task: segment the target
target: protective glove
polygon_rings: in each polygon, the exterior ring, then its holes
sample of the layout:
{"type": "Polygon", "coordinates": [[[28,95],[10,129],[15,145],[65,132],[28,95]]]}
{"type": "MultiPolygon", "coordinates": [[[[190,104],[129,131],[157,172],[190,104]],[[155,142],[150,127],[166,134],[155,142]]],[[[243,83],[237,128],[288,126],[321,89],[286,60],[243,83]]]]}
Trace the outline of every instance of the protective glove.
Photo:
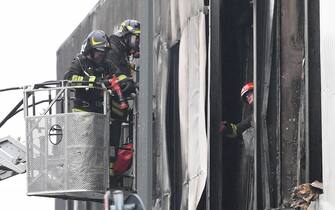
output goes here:
{"type": "Polygon", "coordinates": [[[237,131],[237,127],[236,125],[232,123],[228,123],[227,121],[221,121],[219,125],[219,132],[223,134],[223,136],[230,138],[236,138],[238,136],[237,131]]]}

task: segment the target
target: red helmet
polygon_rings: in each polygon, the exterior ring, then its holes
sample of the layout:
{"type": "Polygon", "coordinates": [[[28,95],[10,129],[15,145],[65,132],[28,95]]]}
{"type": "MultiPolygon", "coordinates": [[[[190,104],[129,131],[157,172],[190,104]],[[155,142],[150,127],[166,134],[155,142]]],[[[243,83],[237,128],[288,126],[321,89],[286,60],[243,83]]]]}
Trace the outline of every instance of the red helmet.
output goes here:
{"type": "Polygon", "coordinates": [[[247,92],[252,91],[254,89],[254,85],[251,81],[250,83],[245,84],[241,90],[241,97],[243,101],[245,97],[247,92]]]}

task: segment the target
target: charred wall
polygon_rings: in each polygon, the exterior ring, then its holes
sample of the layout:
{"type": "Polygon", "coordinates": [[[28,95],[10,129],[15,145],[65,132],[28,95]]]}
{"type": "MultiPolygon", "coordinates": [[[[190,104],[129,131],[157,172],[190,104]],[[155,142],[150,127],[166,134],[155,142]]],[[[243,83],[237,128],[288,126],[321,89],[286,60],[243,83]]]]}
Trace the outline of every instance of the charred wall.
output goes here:
{"type": "Polygon", "coordinates": [[[309,171],[309,182],[316,180],[322,181],[322,140],[321,133],[322,135],[321,124],[321,88],[320,57],[320,23],[319,0],[309,1],[308,8],[308,35],[309,69],[309,134],[309,160],[310,164],[309,171]]]}
{"type": "MultiPolygon", "coordinates": [[[[256,10],[256,55],[253,55],[252,41],[252,4],[245,1],[234,1],[224,0],[216,2],[215,9],[212,5],[212,15],[217,14],[217,19],[212,20],[212,27],[221,27],[212,29],[211,37],[214,43],[221,43],[211,47],[211,73],[217,76],[211,80],[213,86],[211,94],[217,99],[211,103],[211,109],[220,114],[225,121],[239,122],[244,113],[239,97],[239,91],[244,82],[253,81],[253,56],[257,61],[256,77],[257,93],[257,117],[256,121],[257,133],[257,169],[256,173],[257,193],[257,209],[279,208],[287,206],[290,198],[290,189],[299,184],[316,179],[320,180],[322,176],[321,141],[320,77],[319,24],[318,1],[308,1],[308,17],[304,10],[304,1],[298,1],[258,0],[256,10]],[[308,34],[305,34],[305,24],[308,19],[308,34]],[[307,56],[309,62],[304,66],[307,56]]],[[[221,165],[211,171],[211,207],[222,209],[246,209],[250,202],[241,187],[243,182],[253,181],[243,162],[243,144],[224,138],[221,145],[216,142],[211,142],[211,164],[216,163],[221,160],[221,165]]],[[[211,140],[221,138],[214,133],[216,128],[213,124],[211,132],[211,140]]],[[[220,122],[216,114],[212,111],[211,123],[220,122]]]]}
{"type": "Polygon", "coordinates": [[[170,177],[174,177],[171,181],[171,210],[178,209],[180,208],[181,200],[181,196],[182,188],[181,190],[182,182],[181,172],[182,170],[180,163],[181,155],[181,149],[179,144],[180,140],[180,130],[179,117],[178,82],[179,44],[177,44],[171,48],[171,56],[169,62],[170,67],[168,88],[167,105],[168,109],[166,114],[167,128],[167,139],[169,139],[167,146],[170,152],[169,159],[169,167],[170,177]]]}
{"type": "Polygon", "coordinates": [[[289,205],[290,195],[290,190],[301,183],[308,182],[321,177],[321,143],[320,78],[318,20],[318,3],[314,1],[308,1],[308,15],[304,10],[304,1],[297,1],[257,0],[257,24],[256,28],[257,38],[257,76],[257,117],[256,121],[257,133],[257,208],[262,209],[285,207],[289,205]],[[309,30],[305,33],[305,23],[309,30]]]}
{"type": "Polygon", "coordinates": [[[303,68],[302,64],[304,56],[304,18],[303,1],[281,1],[281,11],[282,15],[281,22],[281,89],[281,132],[282,154],[282,177],[281,181],[283,193],[283,202],[289,201],[289,194],[288,190],[298,184],[297,168],[298,142],[299,110],[301,101],[300,93],[303,75],[303,68]]]}
{"type": "Polygon", "coordinates": [[[212,0],[210,3],[211,11],[210,15],[212,28],[210,32],[211,33],[210,52],[209,63],[210,61],[210,75],[215,75],[210,77],[210,124],[211,122],[210,131],[210,169],[209,174],[210,184],[210,188],[209,192],[210,196],[210,208],[219,209],[223,209],[221,200],[222,196],[222,184],[223,180],[222,178],[223,174],[222,165],[222,144],[221,142],[222,136],[217,132],[219,127],[218,126],[221,120],[222,112],[222,94],[221,96],[222,88],[221,86],[222,82],[222,74],[221,70],[222,64],[222,58],[221,60],[222,50],[220,45],[222,40],[221,23],[221,12],[222,4],[221,0],[212,0]]]}

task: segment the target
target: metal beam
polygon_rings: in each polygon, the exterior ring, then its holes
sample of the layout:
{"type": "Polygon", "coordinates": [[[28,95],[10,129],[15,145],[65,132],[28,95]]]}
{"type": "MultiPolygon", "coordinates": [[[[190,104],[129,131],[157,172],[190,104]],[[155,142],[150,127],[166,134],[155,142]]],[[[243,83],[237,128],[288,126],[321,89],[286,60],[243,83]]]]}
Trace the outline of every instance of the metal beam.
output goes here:
{"type": "Polygon", "coordinates": [[[207,210],[214,209],[223,209],[222,203],[223,193],[223,165],[217,163],[222,163],[222,141],[222,135],[216,131],[218,131],[218,125],[222,118],[222,47],[221,20],[220,16],[221,16],[222,1],[218,0],[210,0],[210,14],[209,53],[209,86],[210,91],[209,96],[210,98],[208,107],[211,111],[209,114],[210,120],[208,120],[210,131],[209,133],[210,137],[208,154],[209,156],[207,187],[207,199],[206,208],[207,210]],[[214,69],[210,67],[214,65],[214,69]]]}
{"type": "Polygon", "coordinates": [[[152,110],[153,88],[153,0],[141,0],[140,5],[141,36],[141,44],[140,42],[141,55],[140,64],[142,71],[140,72],[138,106],[139,114],[138,133],[137,146],[137,187],[139,195],[142,199],[147,210],[152,208],[153,162],[153,148],[152,144],[153,120],[152,110]]]}
{"type": "Polygon", "coordinates": [[[308,98],[308,109],[306,106],[306,111],[309,111],[308,127],[313,129],[308,131],[309,141],[309,151],[308,151],[310,158],[306,161],[309,161],[309,181],[322,180],[322,147],[321,118],[321,85],[320,62],[320,29],[319,0],[315,0],[311,1],[308,1],[308,55],[309,59],[305,65],[308,65],[308,98]]]}
{"type": "Polygon", "coordinates": [[[304,47],[305,45],[304,54],[304,73],[305,79],[304,77],[305,85],[305,99],[304,103],[305,107],[305,111],[304,115],[305,119],[305,125],[304,129],[305,133],[304,137],[305,137],[305,167],[306,167],[305,174],[305,178],[304,182],[309,182],[310,160],[309,162],[310,157],[309,152],[309,104],[309,49],[309,40],[308,31],[309,33],[308,27],[309,23],[308,18],[309,17],[308,10],[308,0],[304,0],[304,47]]]}
{"type": "Polygon", "coordinates": [[[257,208],[258,196],[258,192],[257,188],[258,178],[257,168],[258,166],[257,161],[258,163],[257,157],[258,147],[258,143],[257,138],[258,140],[257,123],[257,95],[258,97],[257,90],[257,66],[258,68],[257,59],[257,0],[253,0],[253,69],[254,97],[254,111],[253,115],[255,128],[255,139],[256,139],[254,147],[254,190],[253,209],[259,209],[257,208]]]}
{"type": "Polygon", "coordinates": [[[304,8],[303,1],[295,0],[284,1],[281,1],[281,68],[281,109],[283,110],[281,113],[281,133],[282,155],[281,159],[282,163],[282,178],[281,182],[282,192],[282,202],[285,203],[290,200],[290,194],[289,190],[298,184],[297,162],[298,142],[299,113],[301,100],[301,86],[303,83],[301,76],[303,72],[301,67],[304,56],[304,8]]]}

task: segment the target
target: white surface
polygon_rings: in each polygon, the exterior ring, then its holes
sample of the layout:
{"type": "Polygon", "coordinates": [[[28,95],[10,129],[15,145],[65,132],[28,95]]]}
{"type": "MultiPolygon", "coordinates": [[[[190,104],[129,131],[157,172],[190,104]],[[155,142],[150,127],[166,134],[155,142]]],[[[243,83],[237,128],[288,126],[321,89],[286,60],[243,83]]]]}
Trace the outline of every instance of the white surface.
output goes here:
{"type": "Polygon", "coordinates": [[[312,201],[309,207],[308,206],[308,210],[327,210],[324,208],[328,205],[324,202],[324,200],[322,193],[319,197],[320,198],[315,201],[312,201]]]}
{"type": "Polygon", "coordinates": [[[205,116],[206,79],[206,50],[205,27],[205,15],[201,13],[195,16],[192,16],[193,13],[187,13],[188,10],[180,9],[186,13],[179,16],[184,17],[190,17],[187,21],[183,22],[184,26],[181,30],[182,34],[180,43],[179,66],[179,91],[180,125],[182,159],[183,177],[182,199],[181,210],[195,210],[199,202],[206,183],[207,173],[207,142],[205,116]]]}
{"type": "Polygon", "coordinates": [[[321,70],[321,95],[322,117],[322,148],[323,152],[322,156],[323,160],[323,175],[324,197],[324,209],[329,210],[335,209],[335,158],[335,154],[334,150],[335,146],[335,134],[334,130],[335,124],[335,87],[334,83],[335,79],[335,29],[334,25],[335,13],[334,14],[335,6],[335,0],[322,0],[320,3],[320,36],[321,70]]]}
{"type": "MultiPolygon", "coordinates": [[[[0,55],[1,61],[1,68],[0,89],[31,84],[48,80],[52,80],[56,78],[56,51],[59,47],[94,6],[99,0],[62,0],[52,1],[34,0],[30,1],[21,0],[1,1],[0,21],[1,29],[0,35],[1,45],[0,55]]],[[[26,175],[19,175],[0,182],[0,210],[20,210],[24,209],[45,210],[54,210],[54,199],[46,198],[30,197],[26,196],[26,175]]],[[[3,126],[0,130],[0,138],[11,134],[14,138],[21,137],[24,143],[24,125],[23,114],[20,113],[3,126]]],[[[0,119],[1,121],[22,97],[22,92],[18,91],[12,91],[7,93],[0,93],[0,119]]]]}
{"type": "MultiPolygon", "coordinates": [[[[155,198],[154,207],[153,209],[158,210],[169,210],[170,208],[171,191],[170,186],[170,181],[168,161],[167,145],[167,141],[166,137],[167,133],[166,128],[167,95],[168,77],[168,53],[167,44],[161,42],[159,46],[159,50],[157,52],[157,70],[154,72],[157,72],[157,83],[160,84],[155,86],[157,94],[157,100],[156,98],[157,106],[157,123],[156,132],[160,135],[156,137],[160,140],[158,151],[160,155],[157,158],[156,174],[157,176],[157,184],[156,188],[160,188],[158,194],[155,198]]],[[[156,81],[156,79],[153,80],[156,81]]]]}

